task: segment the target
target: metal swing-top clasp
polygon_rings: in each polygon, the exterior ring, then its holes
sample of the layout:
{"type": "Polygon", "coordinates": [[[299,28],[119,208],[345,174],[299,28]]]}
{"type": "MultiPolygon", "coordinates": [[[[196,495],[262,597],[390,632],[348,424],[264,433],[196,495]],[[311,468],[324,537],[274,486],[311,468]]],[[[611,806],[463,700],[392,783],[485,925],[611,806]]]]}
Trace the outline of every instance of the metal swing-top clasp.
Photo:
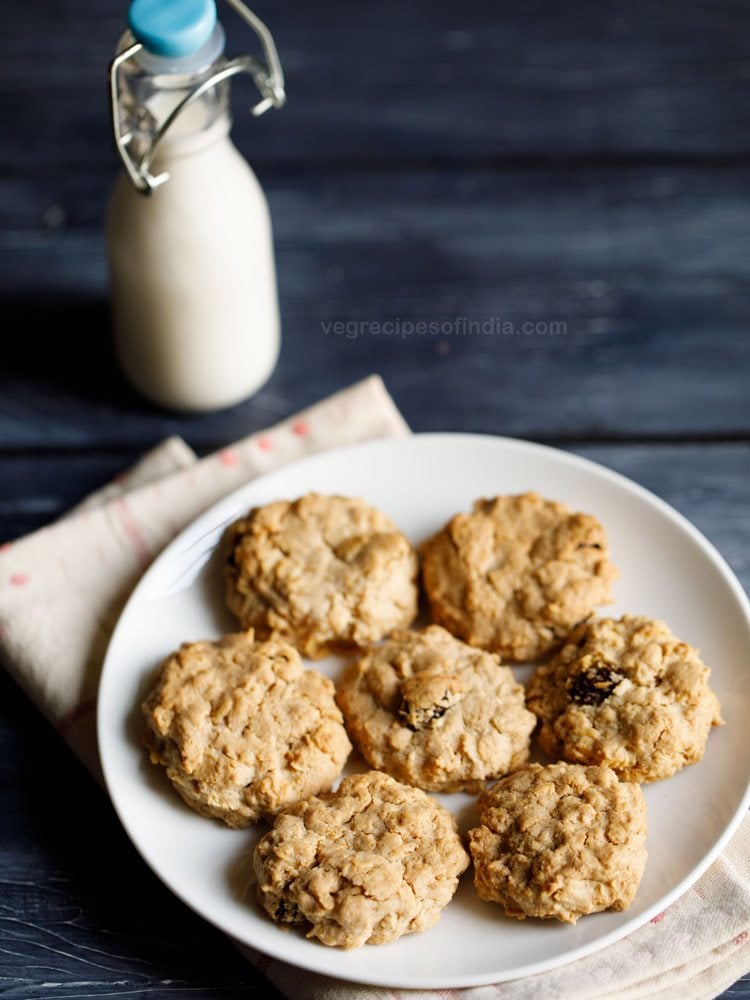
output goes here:
{"type": "Polygon", "coordinates": [[[272,108],[280,109],[285,104],[286,98],[283,72],[272,35],[262,20],[240,0],[226,0],[229,4],[257,35],[263,48],[265,63],[249,55],[241,55],[224,62],[211,75],[194,86],[179,102],[156,130],[146,151],[137,160],[131,153],[132,132],[122,133],[118,83],[120,67],[144,48],[143,44],[137,41],[116,55],[108,69],[113,133],[117,151],[131,181],[139,192],[147,195],[170,178],[168,172],[154,176],[149,172],[159,144],[182,111],[214,86],[236,75],[245,74],[252,76],[261,98],[250,110],[255,118],[272,108]]]}

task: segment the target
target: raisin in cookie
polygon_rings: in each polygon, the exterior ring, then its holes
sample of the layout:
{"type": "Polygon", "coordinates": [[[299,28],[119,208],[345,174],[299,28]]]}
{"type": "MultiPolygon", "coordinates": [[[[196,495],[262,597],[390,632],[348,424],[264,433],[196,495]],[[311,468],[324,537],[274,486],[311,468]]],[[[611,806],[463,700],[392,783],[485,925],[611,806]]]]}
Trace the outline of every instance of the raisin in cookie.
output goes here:
{"type": "Polygon", "coordinates": [[[308,656],[317,657],[345,646],[362,646],[376,641],[395,628],[409,625],[417,613],[416,555],[410,543],[387,516],[358,499],[310,494],[293,502],[279,501],[254,510],[231,526],[228,533],[227,604],[244,628],[254,627],[260,635],[280,634],[308,656]]]}
{"type": "Polygon", "coordinates": [[[145,742],[153,762],[164,766],[171,781],[186,803],[202,815],[220,818],[231,827],[244,827],[314,793],[330,788],[340,773],[351,749],[331,681],[315,670],[306,670],[297,651],[282,640],[255,643],[252,630],[226,636],[220,640],[185,644],[165,661],[143,708],[147,721],[145,742]]]}
{"type": "Polygon", "coordinates": [[[480,826],[469,831],[469,841],[475,869],[475,886],[479,897],[502,904],[507,915],[520,919],[528,917],[553,918],[574,924],[581,915],[607,910],[625,910],[634,900],[646,863],[646,803],[639,784],[621,782],[612,770],[604,766],[585,766],[560,763],[546,766],[529,764],[502,779],[479,797],[480,826]]]}
{"type": "Polygon", "coordinates": [[[281,925],[301,925],[311,939],[346,949],[392,941],[405,934],[433,926],[456,891],[459,876],[470,862],[458,836],[455,820],[447,810],[422,791],[400,784],[386,774],[373,771],[344,778],[338,790],[303,802],[278,816],[271,831],[260,840],[254,854],[257,899],[270,916],[281,925]]]}
{"type": "Polygon", "coordinates": [[[697,650],[676,638],[664,622],[636,616],[625,616],[619,620],[600,618],[580,627],[550,663],[536,670],[527,692],[527,705],[541,719],[540,744],[551,755],[582,763],[607,764],[625,778],[636,781],[657,781],[702,758],[710,728],[722,723],[718,699],[708,685],[709,669],[702,663],[697,650]]]}
{"type": "Polygon", "coordinates": [[[424,583],[434,620],[472,645],[485,648],[513,661],[529,661],[544,655],[561,643],[579,622],[589,617],[594,606],[611,601],[611,584],[618,574],[609,559],[605,532],[594,516],[570,511],[565,505],[531,493],[477,500],[471,513],[457,515],[422,547],[424,583]]]}
{"type": "Polygon", "coordinates": [[[348,729],[370,766],[386,771],[398,780],[431,791],[479,791],[486,779],[498,777],[527,759],[530,737],[537,719],[525,708],[523,687],[515,680],[509,668],[501,665],[497,656],[464,644],[438,625],[419,631],[398,631],[383,644],[370,650],[363,658],[348,667],[337,690],[337,701],[343,712],[348,729]]]}

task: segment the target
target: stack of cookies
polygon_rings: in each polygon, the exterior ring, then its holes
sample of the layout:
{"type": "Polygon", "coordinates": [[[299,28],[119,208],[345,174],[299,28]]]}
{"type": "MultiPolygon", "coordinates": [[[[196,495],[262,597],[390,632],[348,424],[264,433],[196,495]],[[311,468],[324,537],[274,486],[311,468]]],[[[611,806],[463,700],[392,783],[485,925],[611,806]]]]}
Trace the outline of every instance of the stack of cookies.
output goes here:
{"type": "Polygon", "coordinates": [[[324,944],[346,948],[386,942],[436,924],[472,859],[476,892],[514,918],[552,918],[573,923],[582,915],[631,905],[646,864],[646,804],[639,783],[662,779],[701,759],[710,729],[721,722],[719,705],[697,651],[676,638],[664,623],[641,617],[595,618],[595,607],[608,602],[616,575],[603,528],[595,518],[533,493],[477,501],[470,513],[457,515],[417,550],[388,517],[359,499],[314,494],[257,508],[231,526],[226,535],[226,601],[243,631],[216,640],[185,644],[164,662],[144,706],[147,747],[188,806],[237,828],[264,821],[274,824],[254,848],[255,896],[264,910],[282,927],[298,926],[324,944]],[[429,793],[477,793],[478,823],[462,840],[453,815],[429,793]],[[301,660],[332,653],[350,657],[336,684],[301,660]],[[543,660],[525,690],[506,664],[543,660]],[[338,781],[354,744],[370,768],[338,781]],[[433,624],[411,629],[418,613],[420,573],[433,624]],[[540,746],[554,763],[527,763],[536,724],[540,746]]]}

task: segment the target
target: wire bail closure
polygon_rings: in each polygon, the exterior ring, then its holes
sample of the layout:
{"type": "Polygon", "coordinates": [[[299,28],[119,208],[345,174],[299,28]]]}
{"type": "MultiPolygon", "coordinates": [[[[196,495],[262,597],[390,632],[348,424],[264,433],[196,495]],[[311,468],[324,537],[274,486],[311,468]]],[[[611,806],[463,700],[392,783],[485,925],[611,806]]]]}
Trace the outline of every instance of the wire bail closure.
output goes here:
{"type": "Polygon", "coordinates": [[[154,134],[148,149],[139,159],[134,159],[129,148],[134,134],[122,132],[118,89],[119,71],[122,65],[143,49],[142,43],[136,42],[114,57],[108,71],[113,132],[117,152],[134,187],[142,194],[149,195],[170,178],[167,172],[154,176],[149,172],[159,144],[182,111],[212,87],[236,75],[245,74],[253,78],[261,99],[249,109],[254,117],[259,117],[272,108],[279,109],[284,106],[286,99],[284,75],[272,35],[264,22],[240,0],[226,0],[229,4],[250,27],[261,41],[266,64],[249,55],[241,55],[227,61],[206,79],[195,86],[174,108],[154,134]]]}

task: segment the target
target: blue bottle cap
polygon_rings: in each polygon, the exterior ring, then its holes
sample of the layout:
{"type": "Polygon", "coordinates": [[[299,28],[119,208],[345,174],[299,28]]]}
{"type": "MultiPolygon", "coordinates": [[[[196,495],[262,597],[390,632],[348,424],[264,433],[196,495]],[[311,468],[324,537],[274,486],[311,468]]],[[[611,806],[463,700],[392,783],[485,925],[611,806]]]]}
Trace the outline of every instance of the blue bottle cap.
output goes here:
{"type": "Polygon", "coordinates": [[[216,11],[215,0],[133,0],[129,8],[128,21],[130,29],[137,41],[141,42],[147,51],[158,56],[177,58],[191,55],[199,50],[210,38],[216,23],[216,11]]]}

